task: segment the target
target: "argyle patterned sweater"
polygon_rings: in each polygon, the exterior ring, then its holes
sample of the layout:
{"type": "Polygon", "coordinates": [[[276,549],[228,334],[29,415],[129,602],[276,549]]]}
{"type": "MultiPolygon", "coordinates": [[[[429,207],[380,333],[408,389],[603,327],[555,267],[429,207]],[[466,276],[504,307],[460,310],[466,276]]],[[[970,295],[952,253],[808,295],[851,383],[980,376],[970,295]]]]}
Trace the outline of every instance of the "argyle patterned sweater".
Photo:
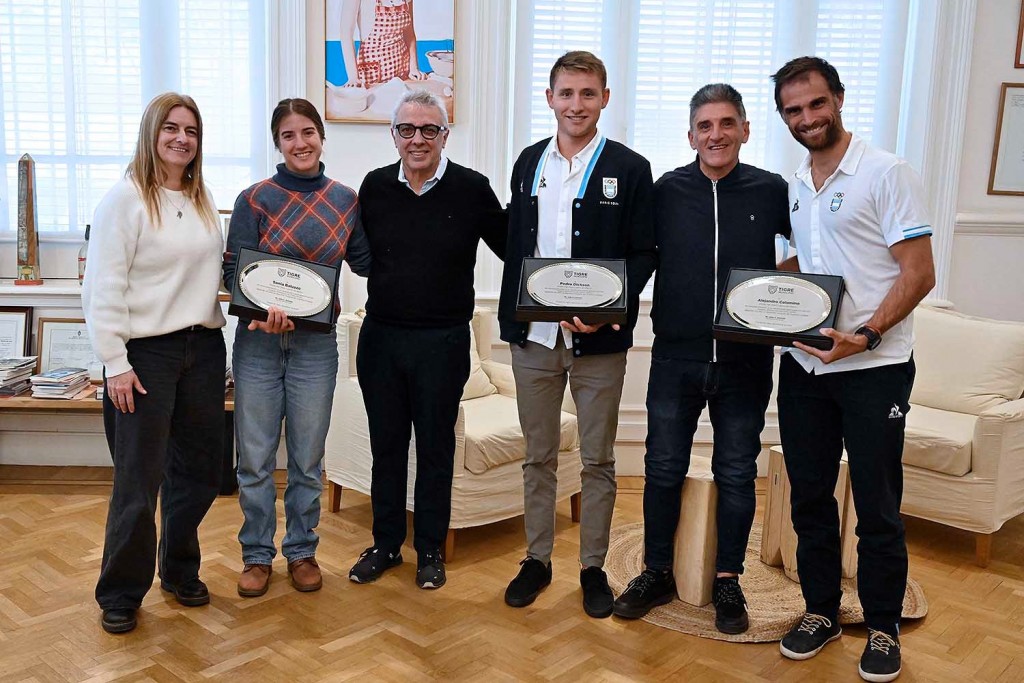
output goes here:
{"type": "Polygon", "coordinates": [[[223,267],[223,280],[228,292],[232,291],[235,282],[237,257],[240,248],[245,247],[339,267],[344,259],[356,274],[365,276],[369,272],[370,262],[369,245],[361,226],[357,194],[351,189],[325,176],[322,162],[318,176],[308,177],[293,174],[281,163],[273,177],[255,184],[242,192],[236,200],[231,218],[223,267]]]}

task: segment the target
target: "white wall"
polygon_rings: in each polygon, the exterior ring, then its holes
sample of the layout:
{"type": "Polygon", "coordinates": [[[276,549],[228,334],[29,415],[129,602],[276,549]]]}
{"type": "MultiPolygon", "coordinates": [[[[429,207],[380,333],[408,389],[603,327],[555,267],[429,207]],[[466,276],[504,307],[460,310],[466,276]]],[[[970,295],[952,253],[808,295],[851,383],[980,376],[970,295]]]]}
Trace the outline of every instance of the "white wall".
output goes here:
{"type": "Polygon", "coordinates": [[[1020,274],[1024,258],[1024,196],[999,196],[986,194],[997,118],[1000,86],[1002,82],[1024,83],[1024,69],[1014,69],[1014,55],[1021,9],[1021,0],[985,0],[978,3],[969,87],[965,142],[962,160],[948,298],[959,311],[982,316],[1024,321],[1024,287],[1020,274]]]}

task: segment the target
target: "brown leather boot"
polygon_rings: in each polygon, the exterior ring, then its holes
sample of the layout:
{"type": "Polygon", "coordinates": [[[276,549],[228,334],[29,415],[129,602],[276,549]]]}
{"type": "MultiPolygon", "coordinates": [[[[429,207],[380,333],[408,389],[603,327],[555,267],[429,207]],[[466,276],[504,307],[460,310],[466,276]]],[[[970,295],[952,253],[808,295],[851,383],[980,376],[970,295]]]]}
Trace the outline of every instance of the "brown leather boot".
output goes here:
{"type": "Polygon", "coordinates": [[[237,589],[238,594],[243,597],[256,597],[264,595],[268,590],[272,572],[271,565],[253,564],[246,564],[242,572],[239,577],[237,589]]]}
{"type": "Polygon", "coordinates": [[[293,587],[300,592],[310,592],[319,590],[322,586],[322,576],[321,571],[314,557],[309,557],[292,562],[288,564],[288,569],[293,587]]]}

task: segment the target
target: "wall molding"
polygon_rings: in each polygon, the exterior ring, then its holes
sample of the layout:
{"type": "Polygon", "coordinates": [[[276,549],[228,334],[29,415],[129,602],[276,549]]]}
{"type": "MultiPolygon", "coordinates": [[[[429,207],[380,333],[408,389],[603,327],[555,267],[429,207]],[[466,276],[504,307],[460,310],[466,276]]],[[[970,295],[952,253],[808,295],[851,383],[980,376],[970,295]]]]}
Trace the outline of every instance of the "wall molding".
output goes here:
{"type": "Polygon", "coordinates": [[[1024,220],[1019,213],[984,213],[964,212],[956,214],[956,235],[989,236],[1024,236],[1024,220]]]}

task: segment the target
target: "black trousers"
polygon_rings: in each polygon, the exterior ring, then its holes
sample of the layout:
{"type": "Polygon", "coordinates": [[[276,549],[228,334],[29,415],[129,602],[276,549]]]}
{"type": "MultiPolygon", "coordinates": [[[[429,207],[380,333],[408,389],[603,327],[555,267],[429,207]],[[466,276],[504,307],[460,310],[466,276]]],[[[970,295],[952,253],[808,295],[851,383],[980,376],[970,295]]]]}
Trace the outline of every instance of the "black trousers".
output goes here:
{"type": "Polygon", "coordinates": [[[903,485],[902,457],[906,416],[915,373],[914,362],[819,375],[807,372],[787,353],[781,360],[778,403],[781,438],[791,486],[792,520],[798,538],[797,563],[807,611],[834,619],[838,614],[841,594],[841,557],[839,511],[833,495],[844,445],[846,450],[854,502],[858,518],[858,590],[867,625],[893,634],[900,618],[907,579],[908,563],[903,524],[899,514],[903,485]]]}
{"type": "Polygon", "coordinates": [[[419,554],[438,552],[443,546],[450,519],[456,424],[460,399],[470,370],[470,336],[468,323],[448,328],[419,329],[389,326],[368,318],[362,323],[357,350],[357,368],[359,383],[367,413],[373,462],[371,489],[374,544],[389,551],[399,550],[407,535],[405,510],[410,439],[415,429],[416,461],[414,500],[414,547],[419,554]]]}
{"type": "Polygon", "coordinates": [[[162,579],[175,584],[198,576],[200,563],[198,527],[218,493],[221,484],[224,430],[224,393],[225,347],[221,330],[201,328],[128,341],[128,358],[147,394],[135,394],[135,413],[120,413],[106,395],[103,406],[105,430],[114,465],[114,483],[108,511],[102,564],[95,595],[101,609],[138,608],[153,582],[155,564],[162,579]],[[158,492],[161,505],[161,533],[158,547],[155,520],[158,492]]]}

